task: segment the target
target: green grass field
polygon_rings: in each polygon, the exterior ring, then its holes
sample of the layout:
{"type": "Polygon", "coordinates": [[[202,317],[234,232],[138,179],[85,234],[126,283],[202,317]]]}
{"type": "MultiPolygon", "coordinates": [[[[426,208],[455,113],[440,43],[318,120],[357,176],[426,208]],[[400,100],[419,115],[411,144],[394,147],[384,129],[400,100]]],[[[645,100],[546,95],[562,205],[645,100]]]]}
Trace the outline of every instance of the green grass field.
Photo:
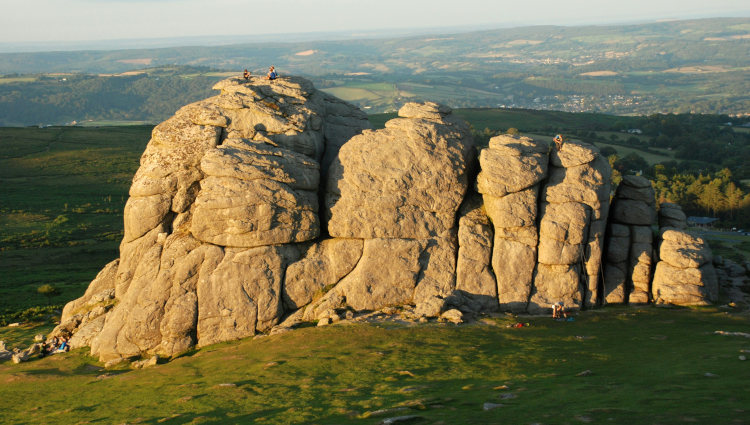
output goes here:
{"type": "Polygon", "coordinates": [[[602,142],[597,141],[596,145],[600,147],[610,146],[616,150],[619,156],[623,157],[631,153],[634,153],[642,157],[646,160],[649,165],[652,165],[664,162],[671,161],[675,161],[679,162],[682,160],[676,160],[673,156],[665,155],[661,155],[643,151],[638,149],[626,147],[619,145],[615,145],[609,144],[602,142]]]}
{"type": "MultiPolygon", "coordinates": [[[[321,328],[309,327],[257,340],[249,339],[206,347],[150,369],[106,372],[84,349],[16,365],[9,362],[0,364],[0,394],[3,422],[30,424],[124,423],[321,424],[377,424],[389,417],[415,415],[414,424],[574,424],[579,423],[748,425],[750,363],[738,360],[741,350],[750,350],[749,338],[715,335],[715,331],[748,332],[748,316],[725,313],[722,308],[676,309],[619,307],[581,313],[574,322],[555,322],[548,318],[486,318],[472,325],[404,324],[393,322],[370,324],[339,324],[321,328]],[[519,329],[504,327],[519,319],[532,327],[519,329]],[[484,402],[504,405],[484,412],[484,402]],[[590,370],[591,376],[576,376],[590,370]]],[[[28,343],[34,334],[49,330],[49,326],[0,329],[0,339],[28,343]]]]}
{"type": "Polygon", "coordinates": [[[101,126],[105,127],[118,126],[139,126],[150,125],[145,121],[139,121],[117,120],[104,120],[100,121],[92,121],[79,124],[78,126],[85,127],[96,127],[101,126]]]}
{"type": "Polygon", "coordinates": [[[122,213],[133,174],[137,170],[139,159],[150,137],[151,126],[98,128],[63,127],[42,129],[30,128],[0,128],[0,249],[0,313],[27,308],[47,302],[35,290],[43,284],[55,284],[63,292],[52,300],[53,304],[62,304],[81,295],[101,267],[118,256],[118,245],[122,235],[122,213]]]}
{"type": "Polygon", "coordinates": [[[0,78],[0,84],[9,84],[23,82],[33,82],[37,80],[37,78],[35,77],[6,77],[4,78],[0,78]]]}

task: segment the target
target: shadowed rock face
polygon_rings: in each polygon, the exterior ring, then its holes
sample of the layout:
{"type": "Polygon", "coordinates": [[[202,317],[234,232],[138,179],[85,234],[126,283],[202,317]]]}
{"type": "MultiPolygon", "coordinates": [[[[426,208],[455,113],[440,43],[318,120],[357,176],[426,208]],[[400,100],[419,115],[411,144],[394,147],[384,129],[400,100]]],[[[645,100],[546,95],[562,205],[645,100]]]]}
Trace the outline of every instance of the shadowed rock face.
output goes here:
{"type": "MultiPolygon", "coordinates": [[[[413,305],[414,318],[469,315],[484,311],[547,313],[556,301],[573,310],[606,302],[648,302],[653,242],[649,224],[655,220],[653,191],[645,178],[625,177],[617,193],[613,221],[608,228],[611,167],[595,146],[570,141],[559,151],[529,137],[498,136],[478,155],[468,126],[447,107],[431,103],[409,103],[381,130],[373,131],[362,111],[317,90],[304,78],[290,77],[273,81],[229,79],[214,86],[222,94],[185,107],[155,129],[133,181],[125,213],[120,258],[104,268],[81,298],[68,304],[54,334],[73,335],[72,346],[87,346],[104,361],[155,354],[173,356],[192,348],[288,328],[290,324],[305,320],[338,321],[354,312],[400,305],[413,305]],[[482,169],[475,181],[470,181],[478,162],[482,169]],[[609,232],[608,251],[603,249],[605,229],[609,232]]],[[[700,303],[713,298],[711,254],[704,242],[686,234],[667,231],[663,236],[653,295],[658,303],[700,303]]],[[[670,205],[661,205],[660,220],[677,223],[685,215],[670,205]]]]}
{"type": "Polygon", "coordinates": [[[653,253],[653,233],[651,226],[655,220],[655,193],[649,180],[641,176],[625,176],[616,191],[612,205],[610,231],[606,272],[604,279],[604,303],[620,303],[645,304],[650,302],[652,271],[654,262],[653,253]]]}

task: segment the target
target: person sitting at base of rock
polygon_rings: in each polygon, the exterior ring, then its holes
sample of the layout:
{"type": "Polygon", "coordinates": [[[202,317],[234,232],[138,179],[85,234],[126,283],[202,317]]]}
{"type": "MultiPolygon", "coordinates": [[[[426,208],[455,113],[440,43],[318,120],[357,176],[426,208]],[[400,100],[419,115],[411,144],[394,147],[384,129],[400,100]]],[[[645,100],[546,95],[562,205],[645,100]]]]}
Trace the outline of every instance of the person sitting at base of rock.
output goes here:
{"type": "Polygon", "coordinates": [[[54,337],[47,341],[47,343],[42,348],[40,355],[40,357],[44,357],[52,354],[56,351],[57,347],[57,341],[58,341],[57,337],[54,337]]]}
{"type": "Polygon", "coordinates": [[[270,80],[275,80],[278,76],[278,75],[275,70],[275,66],[271,66],[269,70],[269,72],[265,78],[265,79],[270,80]]]}
{"type": "Polygon", "coordinates": [[[556,146],[558,152],[561,152],[563,144],[563,139],[562,135],[559,135],[559,134],[555,136],[553,140],[555,142],[556,146]]]}
{"type": "Polygon", "coordinates": [[[243,74],[243,78],[247,80],[249,80],[251,73],[246,69],[245,69],[243,74]]]}
{"type": "Polygon", "coordinates": [[[55,353],[64,353],[68,351],[69,351],[68,339],[64,337],[61,338],[61,343],[59,347],[55,353]]]}
{"type": "Polygon", "coordinates": [[[567,318],[567,314],[564,309],[563,303],[562,302],[558,302],[553,305],[553,316],[551,316],[555,319],[561,319],[563,320],[567,318]]]}

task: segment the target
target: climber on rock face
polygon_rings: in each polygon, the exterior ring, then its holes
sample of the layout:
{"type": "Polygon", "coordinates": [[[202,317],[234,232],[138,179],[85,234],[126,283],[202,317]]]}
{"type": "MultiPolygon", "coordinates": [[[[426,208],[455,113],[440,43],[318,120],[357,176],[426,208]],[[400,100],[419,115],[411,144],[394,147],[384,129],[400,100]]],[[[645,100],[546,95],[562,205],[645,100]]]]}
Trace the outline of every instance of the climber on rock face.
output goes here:
{"type": "Polygon", "coordinates": [[[558,151],[559,153],[562,149],[563,143],[563,139],[562,135],[559,135],[559,134],[555,136],[553,140],[555,143],[558,151]]]}

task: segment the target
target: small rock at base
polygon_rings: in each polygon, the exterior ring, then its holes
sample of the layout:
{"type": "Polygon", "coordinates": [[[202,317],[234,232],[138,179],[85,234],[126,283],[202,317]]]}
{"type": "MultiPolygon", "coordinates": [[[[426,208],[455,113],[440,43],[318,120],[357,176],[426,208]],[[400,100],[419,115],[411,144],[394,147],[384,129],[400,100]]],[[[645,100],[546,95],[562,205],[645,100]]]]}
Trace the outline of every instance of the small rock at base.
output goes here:
{"type": "Polygon", "coordinates": [[[109,361],[105,363],[105,369],[107,369],[126,364],[131,362],[127,359],[122,358],[118,358],[109,361]]]}
{"type": "Polygon", "coordinates": [[[7,326],[9,327],[19,327],[20,325],[20,323],[12,323],[7,326]]]}
{"type": "Polygon", "coordinates": [[[332,320],[329,318],[323,318],[319,320],[317,326],[319,327],[328,325],[332,323],[332,320]]]}
{"type": "Polygon", "coordinates": [[[740,357],[739,355],[739,360],[744,361],[748,360],[747,359],[747,357],[742,355],[740,357]]]}
{"type": "Polygon", "coordinates": [[[45,338],[43,334],[39,334],[35,336],[34,341],[37,342],[41,342],[45,341],[45,338]]]}
{"type": "Polygon", "coordinates": [[[148,359],[144,365],[144,367],[154,366],[157,365],[160,358],[161,357],[157,354],[148,359]]]}
{"type": "Polygon", "coordinates": [[[505,405],[501,404],[489,403],[484,403],[483,408],[483,410],[487,411],[492,410],[499,407],[503,407],[505,405]]]}
{"type": "Polygon", "coordinates": [[[586,376],[591,376],[595,374],[589,370],[587,370],[578,374],[576,375],[581,377],[586,376]]]}
{"type": "Polygon", "coordinates": [[[463,323],[463,313],[456,309],[450,309],[443,313],[440,317],[441,319],[449,321],[455,324],[463,323]]]}
{"type": "Polygon", "coordinates": [[[26,351],[22,351],[18,353],[17,353],[12,356],[12,361],[16,364],[27,361],[29,357],[27,352],[26,351]]]}
{"type": "Polygon", "coordinates": [[[703,375],[706,377],[716,377],[717,375],[710,373],[708,373],[708,372],[703,375]]]}
{"type": "Polygon", "coordinates": [[[236,384],[232,383],[221,383],[223,384],[218,384],[219,387],[236,387],[236,384]]]}

